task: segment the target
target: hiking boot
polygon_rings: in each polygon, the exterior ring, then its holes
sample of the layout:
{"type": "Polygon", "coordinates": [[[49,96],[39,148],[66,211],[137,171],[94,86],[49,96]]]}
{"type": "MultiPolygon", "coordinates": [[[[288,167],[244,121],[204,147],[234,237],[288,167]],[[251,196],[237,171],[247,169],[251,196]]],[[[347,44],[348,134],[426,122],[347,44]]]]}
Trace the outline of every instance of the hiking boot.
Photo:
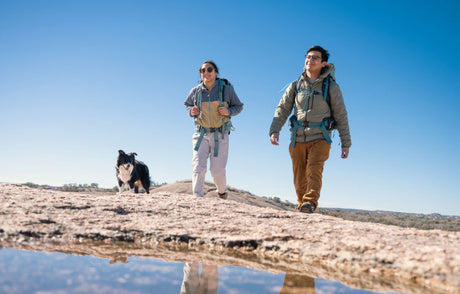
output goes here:
{"type": "Polygon", "coordinates": [[[300,212],[307,213],[313,213],[314,209],[313,207],[310,203],[306,202],[302,204],[300,208],[300,212]]]}
{"type": "Polygon", "coordinates": [[[228,195],[227,192],[223,192],[225,193],[218,193],[218,195],[220,199],[225,199],[223,200],[227,199],[228,195]]]}

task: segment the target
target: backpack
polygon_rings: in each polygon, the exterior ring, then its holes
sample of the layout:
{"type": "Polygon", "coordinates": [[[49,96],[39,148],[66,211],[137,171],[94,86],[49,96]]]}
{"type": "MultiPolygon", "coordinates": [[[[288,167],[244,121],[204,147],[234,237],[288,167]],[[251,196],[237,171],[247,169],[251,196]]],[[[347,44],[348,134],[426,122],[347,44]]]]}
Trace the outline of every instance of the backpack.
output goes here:
{"type": "MultiPolygon", "coordinates": [[[[330,109],[331,109],[330,105],[329,86],[331,80],[335,81],[335,68],[333,64],[329,63],[328,65],[332,68],[331,74],[330,72],[323,81],[322,88],[323,98],[328,104],[330,109]]],[[[301,79],[301,75],[299,78],[294,81],[295,84],[296,82],[296,86],[294,91],[294,95],[296,96],[298,92],[307,92],[305,91],[301,91],[300,89],[301,79]]],[[[305,111],[305,107],[304,105],[304,109],[305,111]]],[[[332,111],[331,114],[332,116],[332,111]]]]}
{"type": "MultiPolygon", "coordinates": [[[[202,102],[202,92],[201,87],[202,83],[201,81],[197,88],[195,101],[194,105],[200,108],[200,115],[195,118],[195,128],[198,133],[200,133],[200,136],[194,148],[195,151],[198,151],[204,136],[207,132],[212,131],[210,129],[203,127],[198,123],[197,118],[201,118],[202,102]]],[[[218,128],[212,130],[214,132],[214,138],[215,144],[214,153],[214,157],[218,157],[218,132],[222,132],[222,139],[225,134],[229,134],[232,128],[232,124],[228,116],[228,121],[225,121],[226,117],[222,117],[222,126],[218,128]]],[[[226,79],[222,78],[217,78],[215,81],[219,83],[219,101],[220,107],[225,106],[223,99],[224,99],[225,88],[228,86],[232,86],[230,82],[226,79]]]]}
{"type": "MultiPolygon", "coordinates": [[[[227,86],[232,86],[230,82],[226,79],[222,78],[216,78],[216,82],[219,82],[219,101],[222,107],[223,105],[223,100],[225,88],[227,86]]],[[[198,106],[201,110],[202,99],[201,84],[204,82],[200,82],[198,86],[197,85],[197,90],[195,102],[195,106],[198,106]]]]}
{"type": "MultiPolygon", "coordinates": [[[[326,101],[329,107],[331,113],[331,117],[324,118],[322,122],[317,123],[307,122],[299,122],[294,114],[289,118],[290,126],[292,128],[291,141],[291,145],[293,149],[295,145],[296,130],[300,126],[307,126],[316,127],[320,127],[324,137],[329,144],[332,142],[330,137],[328,131],[335,129],[335,121],[333,117],[332,109],[330,103],[329,87],[331,80],[335,81],[335,68],[333,64],[328,64],[332,69],[331,73],[330,73],[324,78],[322,86],[322,92],[324,101],[326,101]]],[[[312,94],[320,94],[319,92],[313,91],[300,90],[301,80],[301,76],[292,83],[296,83],[294,90],[294,97],[296,97],[299,92],[302,92],[312,94]]],[[[307,97],[307,100],[302,110],[305,111],[308,104],[309,97],[307,97]]]]}

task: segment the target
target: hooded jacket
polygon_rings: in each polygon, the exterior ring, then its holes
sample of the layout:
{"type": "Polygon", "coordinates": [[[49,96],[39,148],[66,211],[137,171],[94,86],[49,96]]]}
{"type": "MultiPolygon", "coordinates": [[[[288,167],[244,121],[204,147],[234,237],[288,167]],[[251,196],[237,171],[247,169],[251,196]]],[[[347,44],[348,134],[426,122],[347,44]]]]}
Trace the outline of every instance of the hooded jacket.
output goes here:
{"type": "Polygon", "coordinates": [[[221,106],[219,100],[219,79],[215,79],[217,80],[209,91],[202,82],[191,90],[185,102],[186,110],[191,117],[191,109],[195,106],[201,107],[200,111],[200,115],[196,117],[196,122],[204,128],[218,128],[222,126],[222,124],[228,122],[232,116],[239,114],[243,110],[243,105],[236,94],[233,87],[229,84],[224,84],[223,99],[223,106],[228,107],[229,115],[225,117],[219,114],[218,109],[221,106]],[[201,88],[202,94],[202,101],[201,105],[197,105],[197,96],[198,88],[201,88]]]}
{"type": "MultiPolygon", "coordinates": [[[[333,116],[338,131],[340,136],[342,146],[347,148],[351,146],[351,139],[348,121],[347,112],[339,85],[332,79],[329,86],[330,108],[328,103],[324,100],[322,90],[323,80],[332,72],[333,67],[328,64],[323,69],[319,77],[312,83],[307,79],[305,71],[300,78],[300,90],[296,91],[296,82],[291,83],[285,92],[276,109],[269,132],[270,136],[274,133],[279,133],[291,113],[293,108],[298,121],[316,123],[321,122],[325,118],[333,116]],[[315,93],[313,94],[306,93],[302,91],[310,91],[315,93]]],[[[302,126],[298,127],[296,135],[296,142],[301,142],[306,143],[325,138],[319,126],[311,127],[307,126],[302,126]]]]}

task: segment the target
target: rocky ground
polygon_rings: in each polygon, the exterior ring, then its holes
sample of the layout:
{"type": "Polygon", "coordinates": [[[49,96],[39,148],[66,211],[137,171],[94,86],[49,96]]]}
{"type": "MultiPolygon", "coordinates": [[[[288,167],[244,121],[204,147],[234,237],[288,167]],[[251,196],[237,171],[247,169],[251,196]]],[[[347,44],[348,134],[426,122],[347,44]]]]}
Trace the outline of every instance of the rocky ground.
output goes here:
{"type": "Polygon", "coordinates": [[[460,293],[460,232],[449,232],[437,230],[426,231],[378,224],[349,221],[316,213],[312,214],[302,214],[272,203],[263,198],[239,191],[231,192],[228,200],[218,199],[211,186],[207,186],[208,192],[204,198],[193,197],[190,193],[190,181],[186,181],[160,187],[149,194],[136,194],[126,193],[119,195],[95,193],[75,193],[31,188],[12,184],[0,184],[0,248],[14,248],[87,254],[116,260],[135,255],[160,258],[170,261],[207,261],[217,265],[230,264],[277,272],[288,272],[341,281],[351,286],[382,291],[393,291],[409,293],[460,293]]]}

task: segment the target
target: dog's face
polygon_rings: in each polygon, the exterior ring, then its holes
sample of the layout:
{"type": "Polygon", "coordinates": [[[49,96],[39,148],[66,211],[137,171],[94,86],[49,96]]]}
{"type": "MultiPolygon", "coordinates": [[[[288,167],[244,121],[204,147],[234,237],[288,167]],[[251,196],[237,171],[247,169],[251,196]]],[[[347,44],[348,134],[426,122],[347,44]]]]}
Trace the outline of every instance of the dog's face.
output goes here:
{"type": "Polygon", "coordinates": [[[117,161],[117,167],[121,173],[131,173],[134,168],[135,163],[135,159],[136,153],[130,153],[126,154],[123,150],[119,150],[119,155],[117,161]]]}

